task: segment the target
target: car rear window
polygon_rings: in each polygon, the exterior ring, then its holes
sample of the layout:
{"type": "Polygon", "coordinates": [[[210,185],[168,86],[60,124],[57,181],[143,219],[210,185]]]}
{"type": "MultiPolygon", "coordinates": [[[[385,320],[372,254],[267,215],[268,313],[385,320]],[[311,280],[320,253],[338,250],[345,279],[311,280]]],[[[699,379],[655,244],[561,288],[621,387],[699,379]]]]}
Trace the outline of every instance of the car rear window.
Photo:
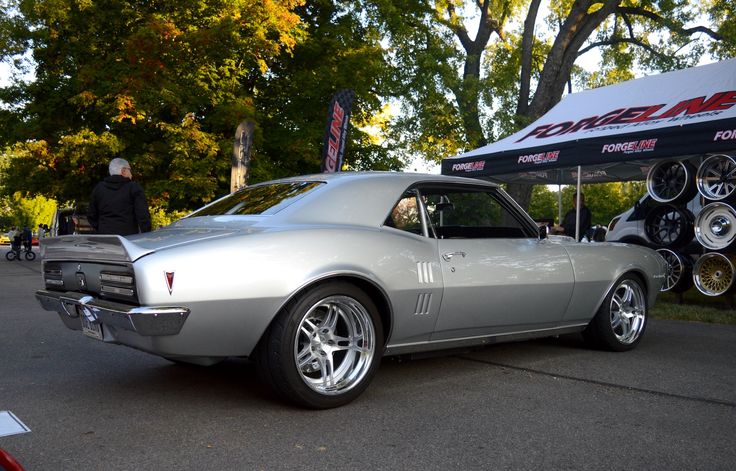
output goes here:
{"type": "Polygon", "coordinates": [[[290,182],[288,183],[276,183],[246,187],[222,198],[192,213],[187,217],[225,215],[267,215],[274,214],[303,197],[323,182],[290,182]]]}

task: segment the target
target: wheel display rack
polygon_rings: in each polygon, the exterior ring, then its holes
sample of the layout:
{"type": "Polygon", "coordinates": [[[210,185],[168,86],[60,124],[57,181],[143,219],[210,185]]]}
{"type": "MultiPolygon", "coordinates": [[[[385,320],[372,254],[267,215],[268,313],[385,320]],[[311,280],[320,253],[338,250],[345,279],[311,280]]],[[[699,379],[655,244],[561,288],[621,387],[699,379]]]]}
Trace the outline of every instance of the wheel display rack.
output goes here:
{"type": "Polygon", "coordinates": [[[682,293],[694,285],[702,293],[708,296],[719,296],[736,290],[736,264],[736,157],[727,154],[705,155],[696,172],[692,163],[686,160],[668,160],[656,163],[649,170],[646,183],[648,193],[657,203],[645,217],[645,232],[654,247],[667,263],[668,269],[662,291],[682,293]],[[699,193],[703,204],[696,218],[684,205],[699,193]],[[692,249],[694,239],[697,249],[692,249]]]}

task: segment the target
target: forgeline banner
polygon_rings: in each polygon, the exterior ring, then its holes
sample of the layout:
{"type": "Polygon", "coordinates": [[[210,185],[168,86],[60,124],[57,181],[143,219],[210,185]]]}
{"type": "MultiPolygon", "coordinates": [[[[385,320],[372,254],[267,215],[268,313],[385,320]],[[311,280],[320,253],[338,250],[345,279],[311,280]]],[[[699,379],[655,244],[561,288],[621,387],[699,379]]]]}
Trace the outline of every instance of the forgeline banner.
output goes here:
{"type": "MultiPolygon", "coordinates": [[[[634,162],[662,158],[687,157],[707,153],[736,151],[736,58],[712,64],[653,76],[569,95],[540,119],[524,129],[502,140],[459,156],[442,160],[442,174],[489,177],[506,176],[497,180],[539,182],[561,179],[560,173],[544,173],[550,169],[570,169],[579,165],[586,167],[589,181],[612,181],[624,179],[640,179],[646,176],[646,167],[634,162]]],[[[563,182],[569,182],[572,175],[569,171],[563,182]]]]}
{"type": "Polygon", "coordinates": [[[341,90],[334,95],[329,105],[325,134],[323,142],[323,147],[321,165],[321,172],[326,173],[340,172],[344,159],[345,147],[349,125],[349,120],[355,93],[351,90],[341,90]]]}

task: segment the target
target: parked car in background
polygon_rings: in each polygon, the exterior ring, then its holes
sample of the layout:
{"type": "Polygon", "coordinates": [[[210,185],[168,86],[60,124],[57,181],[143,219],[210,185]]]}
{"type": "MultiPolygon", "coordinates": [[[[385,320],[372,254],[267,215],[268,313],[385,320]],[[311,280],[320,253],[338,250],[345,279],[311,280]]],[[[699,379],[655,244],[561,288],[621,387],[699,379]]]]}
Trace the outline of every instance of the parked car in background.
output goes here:
{"type": "MultiPolygon", "coordinates": [[[[657,245],[647,234],[646,225],[646,220],[656,206],[662,206],[662,203],[656,202],[648,193],[640,198],[634,206],[617,216],[613,218],[609,224],[605,239],[606,241],[615,242],[622,242],[651,247],[657,245]]],[[[680,208],[681,212],[686,214],[674,214],[670,217],[674,220],[681,216],[686,219],[692,224],[692,221],[698,214],[702,208],[702,199],[701,195],[697,194],[680,208]]]]}
{"type": "Polygon", "coordinates": [[[550,237],[496,184],[465,178],[415,174],[342,172],[289,178],[250,186],[222,198],[158,231],[125,237],[113,235],[63,236],[42,240],[44,288],[35,294],[44,309],[57,312],[66,326],[96,340],[128,346],[180,362],[210,365],[231,356],[253,358],[261,377],[279,396],[303,406],[319,409],[340,406],[356,398],[368,386],[383,356],[482,346],[497,342],[580,332],[593,347],[617,351],[633,349],[645,333],[648,311],[660,290],[665,271],[664,259],[648,248],[614,244],[584,244],[567,237],[550,237]]]}
{"type": "Polygon", "coordinates": [[[2,233],[0,233],[0,245],[9,245],[11,242],[8,236],[6,231],[2,231],[2,233]]]}
{"type": "Polygon", "coordinates": [[[93,233],[94,230],[87,220],[86,211],[86,205],[78,205],[74,207],[59,208],[55,213],[48,236],[54,236],[78,234],[86,234],[93,233]]]}

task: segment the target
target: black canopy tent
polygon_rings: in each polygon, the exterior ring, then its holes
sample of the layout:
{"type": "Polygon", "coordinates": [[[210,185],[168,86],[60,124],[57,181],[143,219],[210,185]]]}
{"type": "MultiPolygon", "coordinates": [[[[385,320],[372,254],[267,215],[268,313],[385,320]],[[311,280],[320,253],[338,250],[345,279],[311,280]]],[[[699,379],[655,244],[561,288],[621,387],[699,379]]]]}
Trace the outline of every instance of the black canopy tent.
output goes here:
{"type": "Polygon", "coordinates": [[[569,95],[542,117],[522,130],[501,140],[455,157],[444,159],[441,164],[441,174],[487,179],[498,182],[540,184],[573,184],[621,181],[644,180],[653,160],[668,158],[699,158],[705,154],[730,152],[736,149],[736,58],[721,62],[655,75],[569,95]]]}

